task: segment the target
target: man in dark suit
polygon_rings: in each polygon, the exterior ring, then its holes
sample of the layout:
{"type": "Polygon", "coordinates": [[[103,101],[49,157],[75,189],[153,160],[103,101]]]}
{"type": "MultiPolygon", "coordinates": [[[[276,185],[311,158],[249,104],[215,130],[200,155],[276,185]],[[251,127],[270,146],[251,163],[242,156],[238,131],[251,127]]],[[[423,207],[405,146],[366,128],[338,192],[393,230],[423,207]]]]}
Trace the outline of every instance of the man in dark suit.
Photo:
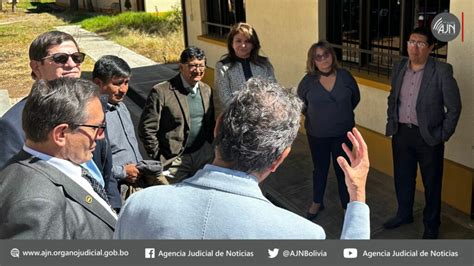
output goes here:
{"type": "Polygon", "coordinates": [[[165,170],[165,182],[175,183],[192,176],[207,163],[212,162],[214,154],[211,143],[213,139],[213,130],[215,123],[213,99],[211,88],[200,80],[203,78],[206,66],[206,58],[202,49],[195,47],[188,47],[181,53],[179,67],[181,73],[168,81],[155,85],[150,92],[139,123],[139,136],[149,156],[156,160],[160,160],[165,170]]]}
{"type": "Polygon", "coordinates": [[[387,229],[392,229],[404,224],[413,222],[413,208],[417,169],[419,163],[425,192],[425,206],[423,214],[424,230],[423,239],[437,239],[440,223],[441,197],[444,154],[444,144],[453,134],[459,119],[461,111],[461,103],[459,89],[456,81],[453,76],[452,66],[446,63],[436,61],[429,56],[434,46],[434,38],[429,29],[423,28],[417,28],[411,34],[408,41],[408,58],[394,64],[391,83],[392,87],[388,100],[386,135],[392,136],[392,148],[394,164],[394,177],[398,208],[396,216],[388,220],[383,226],[387,229]]]}
{"type": "Polygon", "coordinates": [[[85,163],[91,160],[97,139],[103,139],[105,135],[104,115],[99,97],[99,89],[92,82],[74,78],[60,78],[51,81],[41,80],[35,82],[24,106],[22,124],[26,137],[25,143],[21,151],[11,159],[5,168],[0,173],[0,231],[0,238],[27,239],[108,239],[112,237],[117,217],[109,204],[104,188],[93,178],[85,167],[85,163]]]}
{"type": "MultiPolygon", "coordinates": [[[[68,77],[79,78],[81,74],[81,65],[84,60],[85,54],[79,52],[79,48],[76,42],[72,36],[66,33],[58,31],[49,31],[38,36],[34,39],[29,48],[29,65],[32,71],[31,75],[34,80],[44,79],[49,80],[55,79],[61,77],[68,77]]],[[[0,146],[2,149],[0,153],[0,169],[6,166],[8,160],[21,150],[25,140],[25,134],[21,126],[22,111],[25,105],[26,99],[24,99],[16,104],[0,118],[0,146]]],[[[117,181],[111,177],[112,160],[110,146],[105,139],[97,140],[97,147],[94,153],[93,161],[88,162],[88,166],[94,177],[104,185],[108,194],[113,207],[119,209],[121,205],[120,195],[117,188],[117,181]]]]}

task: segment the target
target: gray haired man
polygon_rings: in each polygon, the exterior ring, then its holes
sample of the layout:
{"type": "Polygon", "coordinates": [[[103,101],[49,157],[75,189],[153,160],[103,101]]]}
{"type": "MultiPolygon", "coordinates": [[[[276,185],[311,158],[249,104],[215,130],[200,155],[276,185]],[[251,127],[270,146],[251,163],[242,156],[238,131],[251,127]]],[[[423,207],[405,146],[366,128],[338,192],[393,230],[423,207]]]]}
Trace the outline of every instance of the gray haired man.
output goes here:
{"type": "MultiPolygon", "coordinates": [[[[200,170],[192,177],[179,184],[149,188],[132,196],[127,202],[119,219],[114,237],[121,239],[325,239],[325,232],[321,227],[293,213],[275,206],[263,196],[258,184],[278,168],[290,152],[292,143],[296,137],[298,132],[302,102],[295,96],[284,91],[278,84],[270,83],[257,79],[249,79],[245,88],[236,94],[218,120],[214,132],[216,139],[215,160],[200,170]]],[[[344,171],[351,201],[347,208],[342,238],[366,239],[370,237],[369,209],[365,202],[365,186],[369,165],[366,145],[359,132],[355,129],[347,134],[353,145],[352,153],[344,144],[344,149],[351,161],[351,166],[342,156],[337,159],[344,171]]]]}
{"type": "Polygon", "coordinates": [[[111,239],[117,217],[110,206],[103,187],[92,177],[85,167],[85,163],[90,160],[96,145],[96,140],[103,139],[105,135],[104,115],[99,97],[99,88],[89,81],[70,78],[60,78],[52,81],[40,80],[36,81],[26,101],[22,117],[22,123],[26,138],[23,148],[0,173],[0,233],[0,239],[9,238],[24,239],[111,239]]]}

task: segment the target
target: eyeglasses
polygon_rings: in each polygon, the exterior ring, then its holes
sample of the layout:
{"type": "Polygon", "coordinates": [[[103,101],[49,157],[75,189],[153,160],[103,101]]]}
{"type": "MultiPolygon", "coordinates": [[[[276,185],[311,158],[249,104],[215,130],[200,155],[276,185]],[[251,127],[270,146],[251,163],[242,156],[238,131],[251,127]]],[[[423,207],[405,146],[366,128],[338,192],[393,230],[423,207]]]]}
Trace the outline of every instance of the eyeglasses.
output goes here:
{"type": "Polygon", "coordinates": [[[325,52],[322,54],[316,54],[314,57],[315,60],[319,62],[320,62],[326,59],[330,56],[329,52],[325,51],[327,52],[325,52]]]}
{"type": "Polygon", "coordinates": [[[85,56],[85,54],[81,52],[76,52],[72,54],[62,53],[58,53],[42,58],[42,60],[49,58],[53,59],[51,60],[58,64],[66,64],[69,59],[69,57],[71,57],[73,61],[77,64],[84,62],[85,56]]]}
{"type": "Polygon", "coordinates": [[[187,64],[191,72],[192,71],[193,71],[197,69],[203,71],[201,70],[205,70],[206,66],[207,65],[192,64],[186,63],[186,66],[187,64]]]}
{"type": "Polygon", "coordinates": [[[73,126],[80,127],[86,127],[93,128],[97,131],[95,135],[96,137],[102,135],[104,132],[106,128],[106,124],[105,122],[99,125],[80,124],[73,124],[73,126]]]}
{"type": "Polygon", "coordinates": [[[410,40],[411,41],[407,41],[407,45],[410,46],[417,46],[419,48],[424,48],[428,46],[428,43],[422,41],[418,41],[410,40]]]}

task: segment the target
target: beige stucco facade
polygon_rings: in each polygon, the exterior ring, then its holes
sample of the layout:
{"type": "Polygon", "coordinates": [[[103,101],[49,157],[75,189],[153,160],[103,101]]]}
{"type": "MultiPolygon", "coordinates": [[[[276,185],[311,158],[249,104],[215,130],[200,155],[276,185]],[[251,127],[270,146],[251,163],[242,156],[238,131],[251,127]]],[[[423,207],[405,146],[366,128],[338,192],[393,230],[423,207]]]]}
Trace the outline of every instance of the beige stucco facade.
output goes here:
{"type": "MultiPolygon", "coordinates": [[[[168,11],[172,10],[174,6],[180,6],[181,3],[180,0],[144,0],[144,7],[146,12],[159,12],[168,11]]],[[[92,4],[97,11],[111,11],[118,8],[119,0],[92,0],[92,4]]],[[[56,0],[57,4],[64,7],[68,7],[71,0],[56,0]]],[[[137,0],[129,0],[132,6],[130,11],[137,11],[137,7],[138,5],[137,0]]],[[[84,0],[79,0],[79,8],[84,9],[84,0]]],[[[125,5],[125,0],[121,0],[122,10],[126,11],[125,5]]]]}
{"type": "Polygon", "coordinates": [[[474,27],[474,21],[471,19],[474,15],[474,2],[470,0],[451,0],[451,5],[450,12],[455,15],[461,20],[462,13],[464,13],[464,22],[465,24],[464,43],[460,35],[453,41],[449,43],[448,50],[448,62],[453,66],[454,74],[460,88],[463,106],[462,115],[455,134],[448,144],[446,150],[446,157],[474,169],[474,77],[474,69],[472,63],[474,59],[474,36],[471,31],[474,27]]]}
{"type": "MultiPolygon", "coordinates": [[[[313,0],[246,0],[246,21],[254,26],[259,35],[262,46],[262,54],[269,57],[275,69],[277,80],[286,87],[296,87],[304,74],[306,54],[310,45],[325,36],[325,1],[313,0]]],[[[474,59],[474,36],[465,32],[463,43],[460,36],[455,40],[449,43],[448,52],[448,62],[453,65],[454,74],[461,91],[463,110],[456,132],[446,146],[446,159],[443,197],[445,201],[457,208],[466,212],[470,212],[474,169],[474,125],[473,70],[472,63],[474,59]],[[460,176],[459,171],[465,173],[460,176]],[[460,186],[466,189],[459,190],[460,186]]],[[[386,119],[387,99],[390,88],[388,82],[384,83],[373,82],[356,76],[361,90],[361,101],[356,110],[356,116],[357,124],[367,130],[369,140],[373,145],[371,156],[376,163],[371,165],[388,174],[392,174],[390,138],[384,137],[386,119]],[[379,143],[384,147],[380,148],[379,143]]],[[[205,49],[208,59],[208,65],[212,67],[226,51],[225,44],[221,42],[212,41],[201,36],[205,34],[202,22],[205,15],[204,0],[186,0],[188,43],[205,49]]],[[[451,0],[450,12],[461,18],[461,11],[466,19],[474,16],[473,0],[451,0]]],[[[474,20],[465,19],[465,29],[474,29],[474,20]]]]}

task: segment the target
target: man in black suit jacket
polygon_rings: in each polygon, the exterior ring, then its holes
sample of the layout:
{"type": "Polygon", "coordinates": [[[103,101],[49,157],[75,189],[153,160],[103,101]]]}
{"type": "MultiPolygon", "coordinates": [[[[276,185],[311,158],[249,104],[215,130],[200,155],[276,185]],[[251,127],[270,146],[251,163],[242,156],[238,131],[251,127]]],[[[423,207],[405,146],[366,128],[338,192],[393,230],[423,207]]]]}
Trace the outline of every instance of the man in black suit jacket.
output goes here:
{"type": "Polygon", "coordinates": [[[87,171],[83,164],[91,160],[97,139],[105,138],[105,122],[99,95],[99,89],[92,82],[74,78],[61,78],[50,81],[40,80],[35,83],[26,101],[23,113],[22,124],[26,137],[25,144],[20,152],[10,160],[6,167],[0,173],[0,231],[0,238],[27,239],[110,239],[113,234],[117,217],[109,203],[104,189],[87,171]]]}
{"type": "MultiPolygon", "coordinates": [[[[31,44],[29,48],[29,55],[30,61],[29,65],[32,70],[31,74],[32,78],[36,80],[43,79],[50,80],[62,77],[70,77],[79,78],[81,74],[81,64],[84,60],[84,54],[79,53],[79,48],[76,42],[72,36],[66,33],[58,31],[48,31],[36,37],[31,44]]],[[[21,119],[26,100],[26,98],[16,104],[0,118],[0,146],[2,149],[0,153],[0,169],[4,167],[9,159],[22,149],[25,139],[25,134],[21,126],[21,119]]],[[[94,153],[93,160],[101,174],[105,183],[105,187],[113,207],[117,209],[121,208],[121,201],[119,192],[117,188],[117,181],[111,177],[112,160],[110,146],[105,138],[96,142],[98,146],[94,153]]]]}
{"type": "Polygon", "coordinates": [[[386,135],[392,136],[392,146],[394,165],[394,177],[398,208],[396,216],[388,220],[383,226],[387,229],[392,229],[404,224],[413,222],[413,208],[417,169],[419,163],[425,192],[425,208],[423,213],[424,231],[423,238],[437,238],[440,224],[440,219],[442,180],[444,156],[444,143],[454,134],[461,112],[461,103],[459,89],[453,74],[452,66],[446,63],[436,61],[429,56],[434,46],[434,38],[429,29],[417,28],[411,34],[408,41],[408,58],[394,64],[391,83],[392,87],[388,100],[386,135]]]}

